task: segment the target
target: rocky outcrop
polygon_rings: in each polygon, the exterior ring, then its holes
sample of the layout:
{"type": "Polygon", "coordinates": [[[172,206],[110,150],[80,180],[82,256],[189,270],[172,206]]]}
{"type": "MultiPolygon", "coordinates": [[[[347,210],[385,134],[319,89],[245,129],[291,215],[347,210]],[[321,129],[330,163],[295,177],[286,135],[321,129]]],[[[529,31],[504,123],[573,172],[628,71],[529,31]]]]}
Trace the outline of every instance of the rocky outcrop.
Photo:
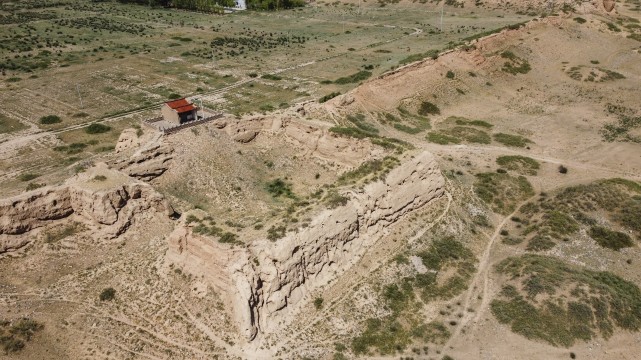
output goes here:
{"type": "Polygon", "coordinates": [[[110,165],[119,170],[134,178],[145,181],[151,181],[164,173],[168,168],[170,163],[173,158],[173,148],[169,145],[163,142],[161,137],[158,137],[136,152],[128,159],[114,161],[110,165]]]}
{"type": "Polygon", "coordinates": [[[286,237],[274,243],[264,239],[249,241],[246,248],[232,248],[210,239],[195,235],[185,228],[178,228],[169,238],[168,262],[182,267],[186,271],[207,279],[212,287],[228,298],[228,303],[235,304],[234,312],[240,328],[249,339],[253,339],[259,332],[270,333],[283,326],[290,315],[300,307],[305,294],[328,283],[332,279],[343,274],[359,261],[366,251],[382,237],[389,228],[409,213],[422,208],[443,195],[444,181],[431,154],[425,152],[391,171],[385,179],[368,185],[345,205],[334,210],[327,210],[315,218],[307,228],[295,233],[288,233],[286,237]]]}
{"type": "Polygon", "coordinates": [[[119,137],[119,138],[115,147],[115,153],[119,153],[129,149],[136,148],[141,145],[140,144],[138,133],[138,130],[133,128],[128,128],[123,130],[119,137]]]}
{"type": "Polygon", "coordinates": [[[53,221],[76,215],[78,220],[99,227],[100,231],[94,234],[99,237],[114,238],[128,229],[137,214],[148,212],[165,212],[168,216],[174,213],[173,209],[164,197],[147,184],[129,178],[118,172],[108,169],[105,164],[99,164],[96,168],[90,169],[85,173],[77,175],[60,186],[43,188],[11,198],[0,200],[0,253],[17,248],[26,244],[24,237],[19,236],[39,227],[45,226],[53,221]]]}

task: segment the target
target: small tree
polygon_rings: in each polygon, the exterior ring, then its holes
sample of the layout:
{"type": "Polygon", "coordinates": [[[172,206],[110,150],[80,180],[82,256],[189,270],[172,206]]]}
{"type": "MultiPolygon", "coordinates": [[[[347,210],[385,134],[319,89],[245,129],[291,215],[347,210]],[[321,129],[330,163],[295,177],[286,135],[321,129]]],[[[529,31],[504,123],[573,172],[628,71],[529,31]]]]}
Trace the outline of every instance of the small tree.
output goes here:
{"type": "Polygon", "coordinates": [[[62,122],[62,120],[59,116],[55,115],[48,115],[40,118],[40,123],[46,125],[58,123],[62,122]]]}
{"type": "Polygon", "coordinates": [[[111,287],[104,289],[101,293],[99,297],[101,301],[112,301],[115,297],[116,290],[111,287]]]}
{"type": "Polygon", "coordinates": [[[321,309],[323,305],[324,299],[320,297],[317,297],[314,301],[314,308],[315,306],[316,310],[320,310],[321,309]]]}
{"type": "Polygon", "coordinates": [[[568,168],[563,165],[560,165],[558,169],[560,174],[566,174],[568,172],[568,168]]]}

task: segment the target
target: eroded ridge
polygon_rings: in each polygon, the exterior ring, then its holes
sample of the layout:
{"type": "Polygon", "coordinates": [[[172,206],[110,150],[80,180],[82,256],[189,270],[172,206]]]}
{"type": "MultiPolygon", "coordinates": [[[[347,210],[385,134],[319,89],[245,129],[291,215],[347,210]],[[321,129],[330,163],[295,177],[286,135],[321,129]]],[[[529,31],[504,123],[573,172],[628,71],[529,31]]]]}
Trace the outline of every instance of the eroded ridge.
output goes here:
{"type": "Polygon", "coordinates": [[[327,210],[318,215],[308,227],[297,232],[291,232],[275,243],[262,239],[255,240],[245,249],[234,248],[194,234],[186,227],[178,227],[169,238],[168,263],[182,266],[184,271],[203,277],[234,306],[234,313],[240,329],[249,340],[254,339],[258,334],[274,332],[289,321],[298,308],[308,300],[307,294],[346,273],[363,255],[372,244],[382,240],[388,229],[407,214],[428,205],[444,194],[444,180],[432,155],[424,152],[391,171],[385,178],[369,184],[360,193],[353,192],[351,199],[346,205],[333,210],[327,210]]]}

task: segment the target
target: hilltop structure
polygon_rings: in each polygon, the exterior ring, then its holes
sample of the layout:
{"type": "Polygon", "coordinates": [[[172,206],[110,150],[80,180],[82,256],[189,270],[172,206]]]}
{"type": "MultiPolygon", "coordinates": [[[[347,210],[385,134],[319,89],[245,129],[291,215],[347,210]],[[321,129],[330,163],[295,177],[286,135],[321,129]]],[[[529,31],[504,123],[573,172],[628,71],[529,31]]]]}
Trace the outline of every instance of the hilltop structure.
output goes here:
{"type": "Polygon", "coordinates": [[[179,99],[168,102],[162,105],[161,110],[162,115],[165,121],[174,124],[179,125],[187,122],[192,121],[197,119],[197,114],[198,108],[192,103],[184,98],[179,99]]]}

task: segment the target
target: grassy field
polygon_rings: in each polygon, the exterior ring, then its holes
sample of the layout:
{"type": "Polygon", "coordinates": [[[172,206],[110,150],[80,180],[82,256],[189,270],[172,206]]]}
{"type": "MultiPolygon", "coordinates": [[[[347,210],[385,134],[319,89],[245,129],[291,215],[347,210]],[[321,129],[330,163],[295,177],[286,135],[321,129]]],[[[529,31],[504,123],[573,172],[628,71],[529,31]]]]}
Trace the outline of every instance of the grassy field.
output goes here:
{"type": "MultiPolygon", "coordinates": [[[[15,4],[3,3],[0,8],[5,14],[1,25],[3,44],[0,48],[0,68],[4,69],[0,89],[0,97],[8,109],[35,121],[42,116],[53,114],[63,117],[63,122],[52,128],[58,128],[161,102],[172,97],[207,93],[254,74],[260,75],[312,62],[309,66],[292,69],[282,74],[299,85],[310,86],[310,91],[301,91],[304,97],[354,87],[358,83],[318,84],[324,80],[334,80],[354,74],[367,66],[375,76],[389,69],[409,55],[442,48],[469,35],[524,20],[523,16],[492,17],[472,15],[459,9],[448,18],[443,33],[436,31],[437,16],[427,4],[405,8],[364,8],[360,13],[347,5],[310,6],[305,8],[276,12],[241,12],[222,16],[105,2],[75,1],[51,3],[32,0],[15,4]],[[85,112],[88,116],[73,116],[85,112]]],[[[279,87],[266,92],[284,91],[279,87]]]]}
{"type": "MultiPolygon", "coordinates": [[[[23,171],[49,174],[106,151],[114,145],[120,130],[141,119],[157,116],[159,104],[170,99],[185,96],[197,96],[211,109],[238,115],[284,108],[304,100],[315,100],[332,93],[345,93],[367,79],[377,76],[412,59],[419,59],[469,37],[529,19],[524,15],[496,14],[483,9],[446,8],[446,17],[442,33],[437,27],[440,15],[433,4],[412,4],[386,7],[370,4],[357,11],[353,4],[321,3],[297,9],[274,12],[246,11],[223,15],[217,15],[122,4],[114,2],[28,0],[20,2],[0,2],[0,100],[4,106],[0,121],[0,139],[14,139],[18,129],[32,133],[38,129],[54,132],[52,136],[42,137],[32,144],[0,156],[0,176],[21,189],[24,184],[14,179],[23,171]],[[88,137],[80,127],[97,121],[106,122],[113,129],[106,134],[88,137]],[[43,123],[42,118],[60,118],[57,122],[43,123]]],[[[396,128],[409,133],[423,132],[430,127],[428,119],[413,115],[408,119],[402,114],[396,128]]]]}

